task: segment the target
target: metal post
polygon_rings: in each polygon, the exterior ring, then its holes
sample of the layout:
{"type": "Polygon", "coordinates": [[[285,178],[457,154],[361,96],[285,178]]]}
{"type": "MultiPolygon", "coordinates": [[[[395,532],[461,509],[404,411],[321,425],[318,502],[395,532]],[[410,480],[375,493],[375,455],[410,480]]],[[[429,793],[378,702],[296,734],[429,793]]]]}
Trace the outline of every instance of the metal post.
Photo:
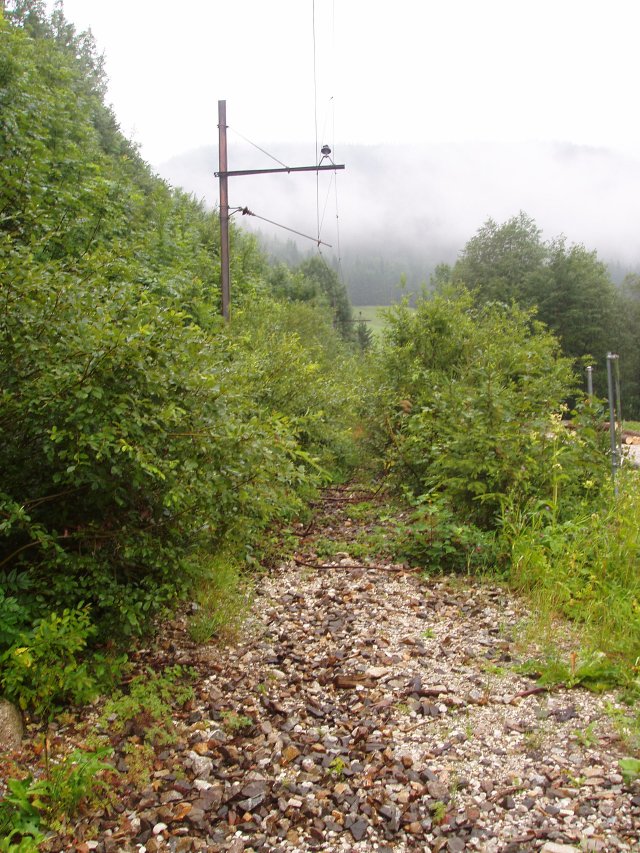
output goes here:
{"type": "MultiPolygon", "coordinates": [[[[332,163],[323,165],[322,161],[318,165],[280,168],[239,170],[228,171],[227,142],[226,101],[218,100],[219,154],[219,171],[214,174],[219,180],[220,208],[219,214],[220,220],[220,237],[221,289],[222,315],[227,322],[230,317],[230,292],[229,225],[228,178],[237,176],[280,173],[333,171],[342,170],[346,166],[332,163]]],[[[331,149],[327,147],[322,149],[323,156],[322,160],[327,159],[331,149]]],[[[240,208],[243,213],[254,215],[246,208],[240,208]]],[[[324,241],[317,240],[318,245],[324,241]]],[[[264,217],[259,217],[268,222],[264,217]]]]}
{"type": "Polygon", "coordinates": [[[218,100],[219,155],[219,183],[220,205],[219,213],[220,221],[220,236],[221,290],[222,314],[225,321],[229,321],[230,315],[230,273],[229,250],[229,215],[227,163],[227,143],[226,100],[218,100]]]}
{"type": "Polygon", "coordinates": [[[607,356],[608,397],[609,401],[610,429],[611,458],[612,470],[612,477],[614,485],[614,493],[617,497],[618,493],[616,479],[616,471],[618,466],[615,415],[613,378],[612,364],[618,357],[617,355],[609,352],[607,356]]]}
{"type": "Polygon", "coordinates": [[[623,465],[622,441],[623,443],[622,426],[621,390],[620,386],[619,367],[619,355],[616,356],[614,384],[616,395],[617,432],[618,454],[618,459],[619,465],[623,465]]]}
{"type": "Polygon", "coordinates": [[[587,379],[587,390],[589,401],[592,401],[593,397],[593,367],[590,365],[586,367],[587,379]]]}

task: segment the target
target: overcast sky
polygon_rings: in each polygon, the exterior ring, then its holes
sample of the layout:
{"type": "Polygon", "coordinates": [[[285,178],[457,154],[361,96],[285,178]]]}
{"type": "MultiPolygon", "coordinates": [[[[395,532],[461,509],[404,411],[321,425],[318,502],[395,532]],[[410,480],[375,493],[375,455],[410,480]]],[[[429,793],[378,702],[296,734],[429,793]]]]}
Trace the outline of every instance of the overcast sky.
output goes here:
{"type": "MultiPolygon", "coordinates": [[[[371,0],[192,0],[181,4],[164,0],[64,0],[65,16],[81,29],[90,28],[106,58],[110,99],[124,132],[140,144],[143,156],[155,167],[190,150],[217,143],[217,101],[225,98],[229,126],[278,156],[278,143],[300,143],[308,164],[315,162],[316,123],[318,142],[332,144],[338,162],[341,144],[411,143],[434,147],[449,142],[470,151],[469,143],[550,143],[599,149],[633,167],[626,187],[624,167],[604,174],[602,188],[614,218],[618,242],[634,243],[640,209],[640,119],[638,115],[638,34],[640,30],[639,0],[371,0]],[[629,223],[621,236],[620,221],[629,223]]],[[[492,201],[492,183],[484,173],[476,190],[471,166],[466,171],[467,187],[453,186],[451,195],[464,206],[465,193],[479,209],[474,228],[495,211],[516,213],[526,205],[508,194],[512,178],[496,175],[497,201],[492,201]]],[[[591,205],[601,221],[607,219],[597,192],[598,183],[590,176],[588,197],[573,200],[582,220],[591,205]]],[[[540,163],[531,171],[531,188],[543,193],[545,180],[553,197],[559,174],[540,163]]],[[[245,143],[230,133],[230,169],[245,143]]],[[[570,221],[561,229],[577,242],[584,239],[570,221]]],[[[592,222],[587,239],[602,226],[592,222]]],[[[574,174],[571,187],[581,188],[580,179],[574,174]]],[[[456,216],[449,198],[446,215],[456,216]]]]}
{"type": "MultiPolygon", "coordinates": [[[[511,141],[548,140],[629,147],[640,142],[640,123],[637,112],[639,4],[636,0],[383,0],[315,0],[316,64],[319,134],[330,135],[335,105],[335,141],[357,143],[484,140],[511,141]]],[[[314,98],[313,0],[193,0],[181,4],[166,0],[64,0],[65,15],[81,29],[91,27],[99,47],[106,52],[111,99],[124,130],[141,143],[144,155],[155,164],[183,151],[216,140],[217,99],[227,99],[229,124],[256,141],[308,141],[313,148],[315,139],[314,98]]]]}

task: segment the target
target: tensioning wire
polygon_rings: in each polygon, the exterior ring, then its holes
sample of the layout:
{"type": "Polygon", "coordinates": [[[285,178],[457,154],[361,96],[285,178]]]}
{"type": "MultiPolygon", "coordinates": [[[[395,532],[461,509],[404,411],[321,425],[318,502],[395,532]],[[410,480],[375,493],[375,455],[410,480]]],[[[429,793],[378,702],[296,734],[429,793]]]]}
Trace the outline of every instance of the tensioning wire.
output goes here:
{"type": "Polygon", "coordinates": [[[247,207],[238,207],[233,209],[234,213],[239,212],[243,215],[251,216],[288,231],[318,244],[318,248],[321,244],[333,249],[332,245],[321,240],[305,234],[292,228],[257,214],[252,211],[247,207]]]}
{"type": "Polygon", "coordinates": [[[248,143],[285,168],[289,169],[289,166],[267,151],[260,146],[249,139],[238,131],[233,128],[229,127],[230,131],[231,130],[238,136],[248,143]]]}

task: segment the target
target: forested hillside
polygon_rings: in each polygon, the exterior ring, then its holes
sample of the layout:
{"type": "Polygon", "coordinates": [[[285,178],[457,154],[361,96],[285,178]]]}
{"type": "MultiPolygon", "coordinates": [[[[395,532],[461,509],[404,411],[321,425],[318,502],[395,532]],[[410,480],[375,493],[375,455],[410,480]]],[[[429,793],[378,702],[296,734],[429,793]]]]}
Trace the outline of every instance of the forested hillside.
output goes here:
{"type": "MultiPolygon", "coordinates": [[[[545,240],[537,223],[523,211],[503,223],[487,220],[463,247],[455,264],[444,263],[442,258],[428,261],[409,249],[396,258],[391,247],[385,247],[385,255],[380,255],[380,246],[372,246],[369,252],[344,253],[340,267],[355,305],[387,305],[406,296],[414,299],[423,290],[432,292],[447,282],[461,284],[474,291],[476,304],[499,301],[508,304],[514,302],[527,309],[535,309],[536,315],[560,340],[564,354],[593,366],[596,392],[604,397],[607,393],[606,356],[608,352],[618,353],[624,417],[631,419],[640,418],[640,359],[636,342],[640,326],[639,277],[636,273],[624,273],[621,267],[610,269],[595,252],[580,244],[570,245],[562,235],[545,240]]],[[[282,242],[262,236],[263,243],[273,256],[295,267],[304,255],[292,241],[282,242]]]]}

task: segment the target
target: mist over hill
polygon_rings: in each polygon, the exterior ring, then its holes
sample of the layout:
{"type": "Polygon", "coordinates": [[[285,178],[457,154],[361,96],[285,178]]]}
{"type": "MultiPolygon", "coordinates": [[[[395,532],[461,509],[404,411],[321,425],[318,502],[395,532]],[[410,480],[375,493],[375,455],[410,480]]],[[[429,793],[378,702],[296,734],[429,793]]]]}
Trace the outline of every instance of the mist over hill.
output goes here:
{"type": "MultiPolygon", "coordinates": [[[[230,205],[249,209],[258,215],[314,237],[320,221],[320,238],[333,246],[321,248],[328,261],[336,263],[339,254],[344,277],[354,304],[383,303],[398,297],[401,276],[410,291],[427,282],[437,263],[454,261],[466,242],[489,217],[501,223],[522,209],[535,219],[547,240],[564,234],[570,243],[581,243],[609,264],[615,281],[621,280],[626,272],[640,269],[640,244],[637,239],[637,223],[640,219],[640,153],[562,143],[533,142],[529,143],[468,143],[421,145],[342,145],[332,152],[333,162],[346,164],[345,172],[303,173],[233,177],[229,181],[230,205]]],[[[195,194],[212,206],[218,203],[217,146],[204,146],[160,164],[159,173],[171,183],[195,194]]],[[[242,226],[259,233],[268,250],[279,259],[298,252],[303,256],[317,250],[313,243],[253,217],[236,214],[242,226]]],[[[229,132],[229,169],[268,168],[278,164],[229,132]]],[[[315,164],[314,147],[283,144],[262,145],[287,166],[315,164]]]]}

